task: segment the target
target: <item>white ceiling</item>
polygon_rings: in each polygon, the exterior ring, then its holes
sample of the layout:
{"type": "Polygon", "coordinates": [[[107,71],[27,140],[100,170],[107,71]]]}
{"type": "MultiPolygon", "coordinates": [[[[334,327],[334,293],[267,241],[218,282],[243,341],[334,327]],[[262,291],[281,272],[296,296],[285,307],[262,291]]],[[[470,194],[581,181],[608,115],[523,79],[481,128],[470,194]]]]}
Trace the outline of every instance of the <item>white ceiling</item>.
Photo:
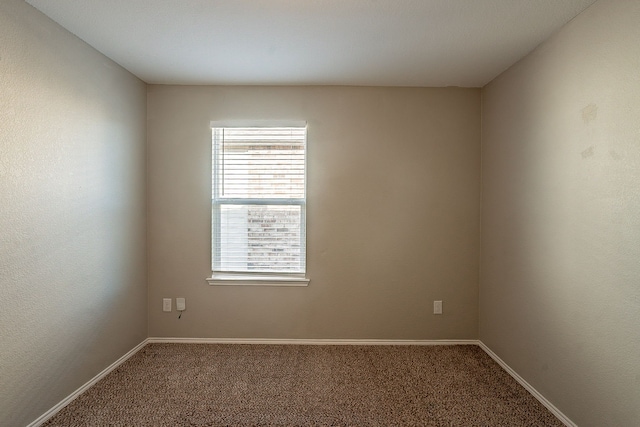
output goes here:
{"type": "Polygon", "coordinates": [[[524,56],[596,0],[54,0],[26,0],[32,5],[146,82],[159,84],[372,85],[376,86],[481,87],[524,56]]]}

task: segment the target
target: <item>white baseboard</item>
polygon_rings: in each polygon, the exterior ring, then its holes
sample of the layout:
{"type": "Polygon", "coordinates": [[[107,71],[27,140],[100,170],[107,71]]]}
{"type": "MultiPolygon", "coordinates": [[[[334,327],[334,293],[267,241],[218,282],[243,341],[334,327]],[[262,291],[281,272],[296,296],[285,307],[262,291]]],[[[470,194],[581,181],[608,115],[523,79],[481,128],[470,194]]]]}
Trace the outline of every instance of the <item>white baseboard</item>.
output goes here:
{"type": "Polygon", "coordinates": [[[39,417],[26,427],[38,427],[57,413],[74,400],[85,391],[91,387],[96,383],[131,357],[147,344],[147,338],[140,343],[101,372],[74,392],[39,417]]]}
{"type": "Polygon", "coordinates": [[[518,374],[488,347],[481,341],[476,341],[482,350],[483,350],[520,384],[542,404],[563,423],[566,427],[576,427],[578,426],[574,423],[532,386],[518,374]]]}
{"type": "Polygon", "coordinates": [[[284,345],[423,345],[478,345],[478,340],[388,340],[366,339],[269,339],[227,338],[174,338],[152,337],[147,340],[150,343],[179,343],[202,344],[261,344],[284,345]]]}

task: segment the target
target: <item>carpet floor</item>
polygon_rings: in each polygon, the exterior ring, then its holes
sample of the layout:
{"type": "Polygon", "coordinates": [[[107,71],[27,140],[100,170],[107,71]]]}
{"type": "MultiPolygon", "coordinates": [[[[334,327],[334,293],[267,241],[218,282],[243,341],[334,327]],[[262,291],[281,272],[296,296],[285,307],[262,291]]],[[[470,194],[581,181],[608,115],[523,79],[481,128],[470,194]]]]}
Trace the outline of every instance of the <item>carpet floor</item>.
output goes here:
{"type": "Polygon", "coordinates": [[[367,426],[559,426],[563,424],[478,347],[473,345],[443,346],[360,346],[149,344],[47,421],[44,426],[367,426]]]}

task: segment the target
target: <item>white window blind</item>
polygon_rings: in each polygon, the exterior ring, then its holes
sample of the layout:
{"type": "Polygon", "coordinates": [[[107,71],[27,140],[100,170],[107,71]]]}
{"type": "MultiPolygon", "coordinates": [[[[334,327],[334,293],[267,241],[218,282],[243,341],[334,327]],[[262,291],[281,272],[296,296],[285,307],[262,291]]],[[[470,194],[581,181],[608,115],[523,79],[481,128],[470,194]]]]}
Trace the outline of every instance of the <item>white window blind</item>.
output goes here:
{"type": "Polygon", "coordinates": [[[306,256],[305,240],[306,169],[306,127],[213,127],[212,220],[212,272],[304,273],[306,256]]]}

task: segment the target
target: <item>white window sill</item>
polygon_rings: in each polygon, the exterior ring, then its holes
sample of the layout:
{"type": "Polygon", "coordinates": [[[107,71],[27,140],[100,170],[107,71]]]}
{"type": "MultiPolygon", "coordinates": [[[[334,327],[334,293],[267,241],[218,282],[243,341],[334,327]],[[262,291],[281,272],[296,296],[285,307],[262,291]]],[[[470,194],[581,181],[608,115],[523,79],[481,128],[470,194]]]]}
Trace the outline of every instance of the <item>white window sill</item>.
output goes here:
{"type": "Polygon", "coordinates": [[[308,286],[310,280],[301,275],[288,275],[248,274],[216,273],[206,279],[209,285],[216,286],[270,286],[293,287],[303,287],[308,286]]]}

